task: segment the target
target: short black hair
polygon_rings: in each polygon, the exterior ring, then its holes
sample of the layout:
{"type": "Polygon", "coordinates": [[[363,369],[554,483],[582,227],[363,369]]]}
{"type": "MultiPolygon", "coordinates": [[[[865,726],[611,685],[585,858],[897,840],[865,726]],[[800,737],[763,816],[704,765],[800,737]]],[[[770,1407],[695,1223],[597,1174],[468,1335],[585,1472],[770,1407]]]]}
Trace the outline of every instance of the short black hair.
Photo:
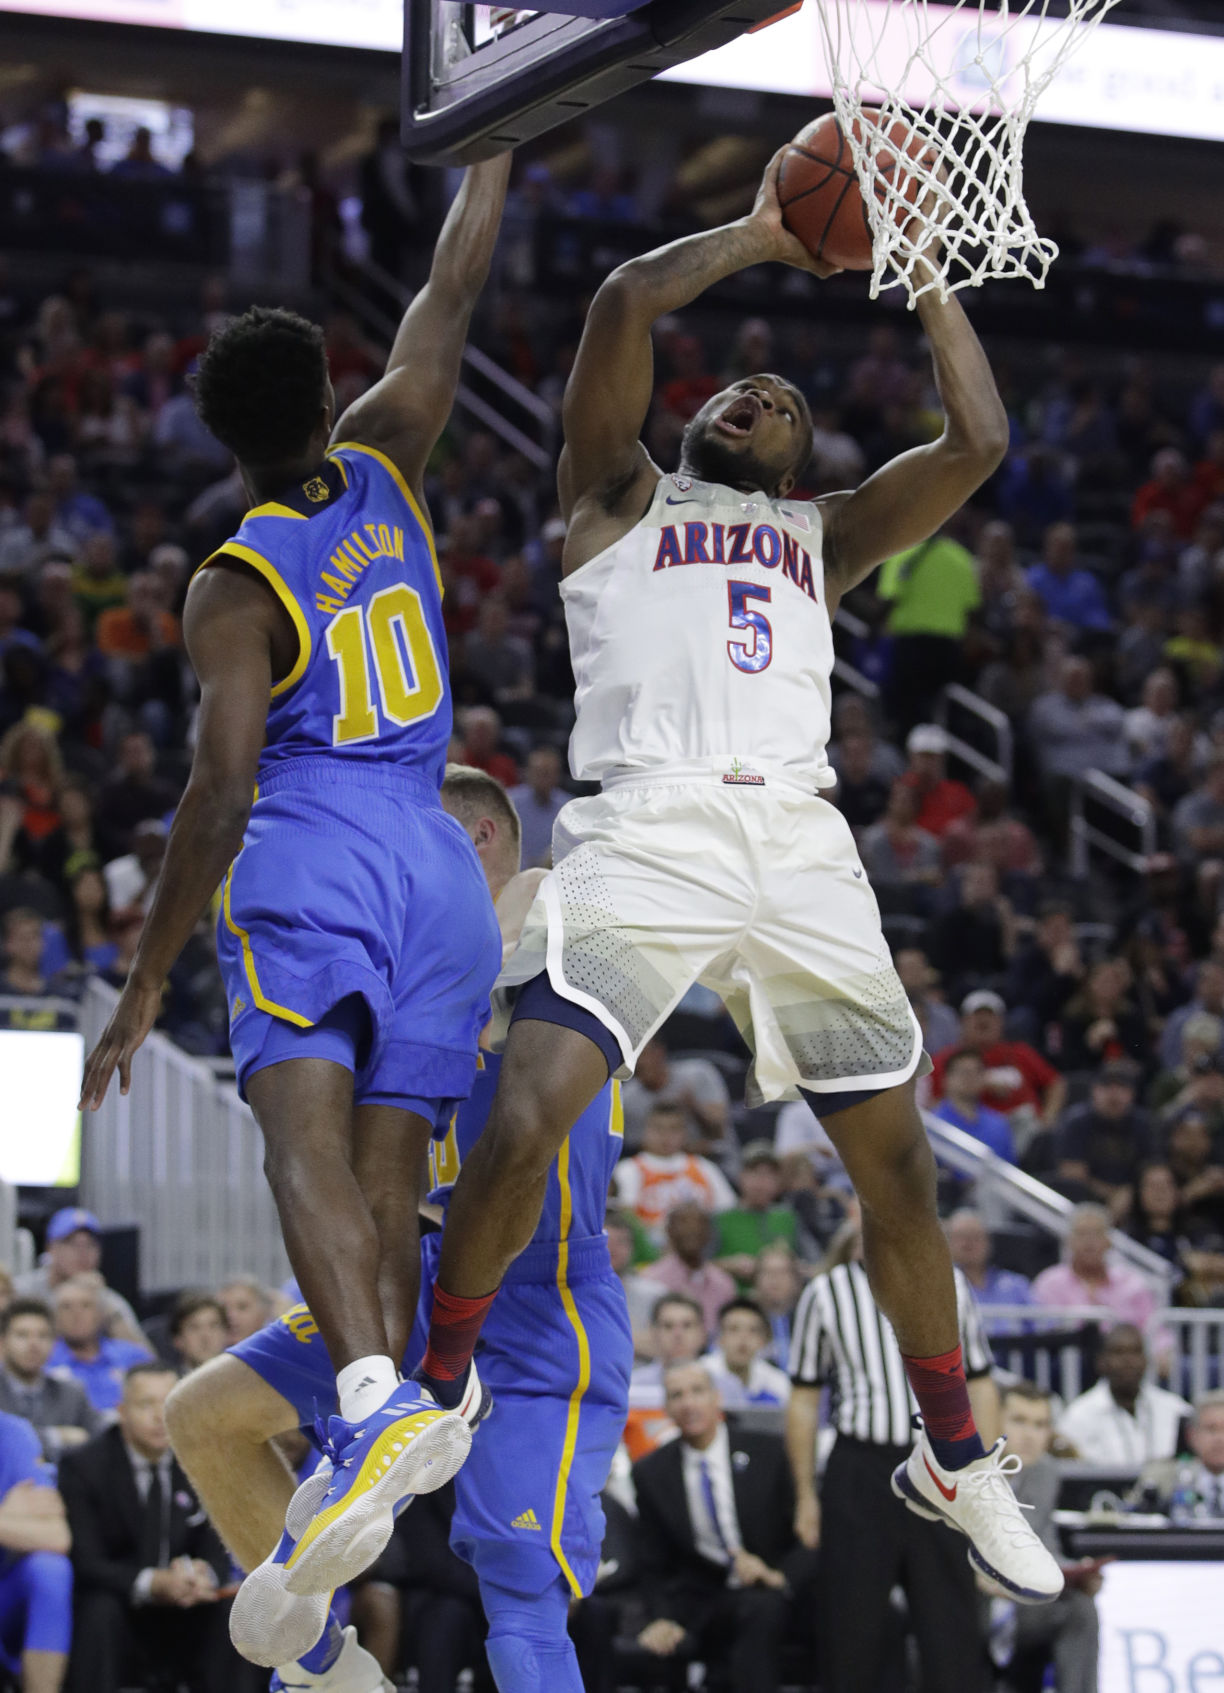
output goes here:
{"type": "Polygon", "coordinates": [[[274,467],[289,463],[303,453],[317,424],[325,401],[328,373],[323,329],[289,310],[256,306],[226,324],[214,333],[200,358],[194,383],[195,405],[204,426],[244,464],[274,467]]]}
{"type": "Polygon", "coordinates": [[[214,1310],[224,1325],[228,1325],[224,1309],[219,1299],[205,1290],[185,1290],[176,1300],[170,1314],[168,1330],[171,1339],[177,1339],[188,1321],[202,1310],[214,1310]]]}
{"type": "Polygon", "coordinates": [[[12,1301],[0,1314],[0,1336],[5,1335],[13,1323],[23,1317],[37,1317],[46,1323],[54,1333],[55,1323],[52,1311],[45,1302],[36,1298],[19,1298],[12,1301]]]}
{"type": "Polygon", "coordinates": [[[175,1366],[153,1357],[136,1361],[123,1372],[123,1380],[125,1388],[134,1381],[147,1376],[167,1376],[176,1377],[178,1372],[175,1366]]]}
{"type": "Polygon", "coordinates": [[[670,1305],[682,1306],[696,1316],[704,1331],[705,1325],[704,1313],[699,1303],[691,1295],[675,1292],[666,1292],[657,1299],[651,1311],[651,1324],[657,1323],[663,1310],[670,1305]]]}
{"type": "Polygon", "coordinates": [[[770,1331],[770,1325],[763,1309],[756,1301],[746,1296],[736,1296],[724,1303],[718,1310],[718,1321],[720,1326],[728,1315],[741,1311],[746,1312],[755,1317],[767,1335],[770,1331]]]}

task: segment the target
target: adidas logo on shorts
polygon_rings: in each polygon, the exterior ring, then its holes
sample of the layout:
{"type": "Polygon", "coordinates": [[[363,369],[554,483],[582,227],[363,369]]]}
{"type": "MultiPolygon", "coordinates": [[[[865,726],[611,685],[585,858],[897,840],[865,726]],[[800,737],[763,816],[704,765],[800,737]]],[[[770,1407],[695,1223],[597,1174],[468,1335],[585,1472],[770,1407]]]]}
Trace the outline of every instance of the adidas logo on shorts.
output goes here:
{"type": "Polygon", "coordinates": [[[515,1518],[510,1525],[512,1528],[530,1530],[542,1532],[542,1526],[538,1520],[533,1509],[528,1509],[515,1518]]]}

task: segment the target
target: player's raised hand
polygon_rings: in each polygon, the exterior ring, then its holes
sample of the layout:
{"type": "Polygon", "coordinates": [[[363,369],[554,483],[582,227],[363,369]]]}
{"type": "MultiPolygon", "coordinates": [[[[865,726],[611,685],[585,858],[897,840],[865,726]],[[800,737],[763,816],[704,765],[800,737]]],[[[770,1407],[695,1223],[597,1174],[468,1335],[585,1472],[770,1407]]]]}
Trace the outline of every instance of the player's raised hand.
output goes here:
{"type": "Polygon", "coordinates": [[[786,228],[778,198],[777,179],[786,148],[781,148],[772,158],[765,172],[752,212],[744,222],[761,239],[761,262],[772,260],[806,270],[823,280],[840,273],[840,267],[815,258],[797,237],[786,228]]]}
{"type": "Polygon", "coordinates": [[[126,1096],[130,1087],[131,1060],[153,1026],[161,1006],[161,987],[143,986],[129,979],[112,1016],[97,1045],[87,1061],[79,1104],[79,1109],[96,1111],[104,1099],[114,1072],[118,1066],[121,1093],[126,1096]]]}

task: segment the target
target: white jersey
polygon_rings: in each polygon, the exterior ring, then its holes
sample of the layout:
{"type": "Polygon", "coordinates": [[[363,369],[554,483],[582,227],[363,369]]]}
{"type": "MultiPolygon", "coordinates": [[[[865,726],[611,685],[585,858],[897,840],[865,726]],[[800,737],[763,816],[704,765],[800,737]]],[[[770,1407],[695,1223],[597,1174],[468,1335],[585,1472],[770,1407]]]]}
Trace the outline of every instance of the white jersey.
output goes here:
{"type": "Polygon", "coordinates": [[[813,790],[836,784],[827,759],[834,650],[823,580],[821,516],[817,505],[671,475],[660,479],[647,514],[627,535],[564,579],[561,585],[576,683],[576,722],[569,749],[574,776],[606,783],[681,766],[725,766],[724,781],[749,784],[772,772],[813,790]]]}

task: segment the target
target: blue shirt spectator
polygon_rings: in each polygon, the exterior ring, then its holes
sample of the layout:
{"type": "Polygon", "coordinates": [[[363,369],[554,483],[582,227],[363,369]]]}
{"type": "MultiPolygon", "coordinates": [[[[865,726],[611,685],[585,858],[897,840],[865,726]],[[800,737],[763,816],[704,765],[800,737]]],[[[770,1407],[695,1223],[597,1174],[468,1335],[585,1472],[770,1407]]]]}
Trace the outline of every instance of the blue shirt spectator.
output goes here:
{"type": "Polygon", "coordinates": [[[58,1337],[48,1362],[48,1370],[64,1370],[80,1383],[94,1408],[105,1413],[115,1410],[122,1396],[125,1370],[151,1356],[149,1349],[130,1341],[112,1338],[104,1332],[105,1317],[98,1285],[86,1277],[76,1277],[62,1283],[56,1292],[54,1303],[58,1337]]]}
{"type": "MultiPolygon", "coordinates": [[[[955,1266],[963,1272],[980,1306],[1030,1306],[1033,1302],[1030,1280],[1020,1273],[999,1268],[991,1263],[992,1249],[991,1237],[979,1215],[970,1208],[955,1211],[945,1225],[950,1250],[955,1266]]],[[[1026,1331],[1028,1325],[1021,1319],[998,1318],[984,1323],[990,1336],[1015,1335],[1026,1331]]]]}
{"type": "Polygon", "coordinates": [[[1072,524],[1059,522],[1050,526],[1044,538],[1042,561],[1027,571],[1028,586],[1037,594],[1050,617],[1081,630],[1110,630],[1112,622],[1102,584],[1089,570],[1075,567],[1076,533],[1072,524]]]}
{"type": "Polygon", "coordinates": [[[980,1141],[999,1157],[1012,1164],[1017,1161],[1010,1125],[1006,1116],[982,1104],[982,1094],[985,1086],[986,1070],[981,1057],[976,1051],[965,1049],[951,1055],[947,1060],[943,1080],[944,1095],[932,1114],[980,1141]]]}

